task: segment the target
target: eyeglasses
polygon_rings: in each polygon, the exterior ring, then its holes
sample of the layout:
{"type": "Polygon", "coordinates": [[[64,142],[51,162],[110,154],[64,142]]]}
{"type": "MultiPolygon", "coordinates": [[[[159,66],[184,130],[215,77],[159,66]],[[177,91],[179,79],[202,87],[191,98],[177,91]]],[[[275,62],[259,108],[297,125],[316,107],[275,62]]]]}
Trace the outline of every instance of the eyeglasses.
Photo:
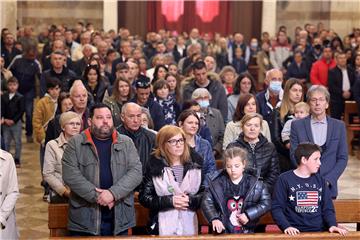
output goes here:
{"type": "Polygon", "coordinates": [[[177,144],[182,145],[185,143],[185,139],[183,138],[179,138],[181,139],[173,139],[166,141],[172,146],[176,146],[177,144]]]}
{"type": "Polygon", "coordinates": [[[79,122],[68,122],[70,123],[66,123],[66,125],[69,125],[73,127],[77,126],[81,126],[81,123],[79,122]]]}
{"type": "Polygon", "coordinates": [[[326,99],[324,98],[315,99],[317,98],[311,98],[310,101],[311,104],[316,104],[317,102],[322,103],[326,101],[326,99]]]}
{"type": "Polygon", "coordinates": [[[284,79],[280,78],[271,78],[271,81],[282,81],[284,79]]]}

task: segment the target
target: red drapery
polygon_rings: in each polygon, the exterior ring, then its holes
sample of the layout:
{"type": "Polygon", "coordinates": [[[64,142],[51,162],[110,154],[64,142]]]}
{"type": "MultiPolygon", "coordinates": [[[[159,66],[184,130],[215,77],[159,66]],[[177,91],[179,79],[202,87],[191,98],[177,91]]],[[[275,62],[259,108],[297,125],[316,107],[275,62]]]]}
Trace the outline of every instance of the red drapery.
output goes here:
{"type": "Polygon", "coordinates": [[[200,0],[196,1],[187,1],[183,0],[169,1],[147,1],[147,31],[157,31],[160,29],[175,30],[179,33],[184,31],[188,32],[194,27],[198,28],[201,33],[210,32],[218,32],[222,34],[228,34],[231,30],[231,16],[230,12],[231,2],[227,1],[218,1],[214,0],[210,1],[204,1],[200,0]]]}

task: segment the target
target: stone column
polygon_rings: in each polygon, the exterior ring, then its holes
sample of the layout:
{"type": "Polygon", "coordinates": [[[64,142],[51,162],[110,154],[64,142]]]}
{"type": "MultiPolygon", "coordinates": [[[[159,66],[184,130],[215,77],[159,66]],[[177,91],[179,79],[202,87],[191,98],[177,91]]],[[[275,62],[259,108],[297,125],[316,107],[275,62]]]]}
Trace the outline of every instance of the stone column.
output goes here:
{"type": "Polygon", "coordinates": [[[262,32],[267,32],[271,35],[269,36],[275,36],[276,30],[276,0],[263,0],[262,13],[262,32]]]}
{"type": "Polygon", "coordinates": [[[8,0],[4,1],[0,1],[1,17],[1,29],[4,28],[8,28],[12,34],[13,32],[14,36],[16,36],[17,20],[17,1],[15,0],[8,0]]]}
{"type": "Polygon", "coordinates": [[[114,29],[116,33],[118,30],[118,4],[116,0],[103,0],[103,28],[106,32],[107,30],[114,29]]]}

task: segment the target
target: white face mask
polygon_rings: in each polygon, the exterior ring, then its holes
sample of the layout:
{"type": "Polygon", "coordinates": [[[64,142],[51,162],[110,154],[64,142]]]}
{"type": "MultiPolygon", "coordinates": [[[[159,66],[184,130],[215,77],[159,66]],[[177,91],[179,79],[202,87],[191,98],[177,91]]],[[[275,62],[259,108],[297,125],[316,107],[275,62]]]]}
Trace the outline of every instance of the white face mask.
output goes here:
{"type": "Polygon", "coordinates": [[[201,100],[197,103],[199,104],[201,108],[206,108],[210,106],[208,105],[210,105],[208,100],[201,100]]]}

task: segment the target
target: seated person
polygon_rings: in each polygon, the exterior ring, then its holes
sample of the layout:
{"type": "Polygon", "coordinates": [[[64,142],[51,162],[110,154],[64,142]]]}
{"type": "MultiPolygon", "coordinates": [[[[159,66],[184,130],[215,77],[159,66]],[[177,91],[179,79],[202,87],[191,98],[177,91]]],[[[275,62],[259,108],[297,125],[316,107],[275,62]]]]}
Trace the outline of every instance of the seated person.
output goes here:
{"type": "Polygon", "coordinates": [[[347,232],[347,229],[337,227],[335,212],[329,188],[323,178],[318,173],[321,164],[320,160],[321,154],[321,149],[318,145],[311,143],[300,143],[295,150],[295,156],[298,167],[294,170],[288,171],[280,175],[275,185],[272,202],[272,216],[275,222],[285,234],[291,235],[295,235],[301,232],[318,232],[326,230],[332,233],[337,232],[344,236],[347,232]]]}
{"type": "Polygon", "coordinates": [[[269,192],[264,183],[257,178],[244,172],[248,159],[246,150],[238,147],[226,149],[223,155],[225,163],[225,169],[220,172],[217,172],[211,175],[208,180],[209,186],[205,192],[202,202],[202,210],[208,221],[212,223],[213,230],[218,233],[225,231],[225,233],[253,233],[255,229],[259,217],[265,214],[271,207],[271,197],[269,192]]]}

